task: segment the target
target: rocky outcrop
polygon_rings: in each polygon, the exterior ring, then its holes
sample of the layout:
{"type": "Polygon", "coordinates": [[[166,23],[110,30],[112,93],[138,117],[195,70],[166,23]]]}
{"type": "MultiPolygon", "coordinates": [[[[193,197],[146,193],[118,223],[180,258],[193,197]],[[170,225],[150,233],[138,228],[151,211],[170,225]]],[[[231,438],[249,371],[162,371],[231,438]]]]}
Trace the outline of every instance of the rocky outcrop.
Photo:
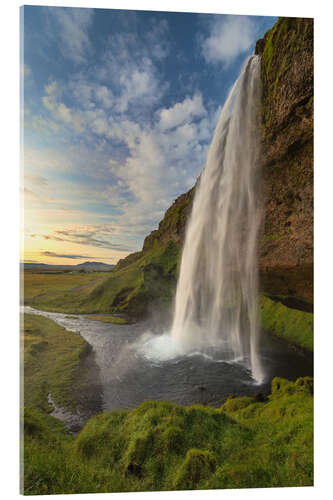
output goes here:
{"type": "Polygon", "coordinates": [[[302,297],[311,300],[313,289],[313,104],[313,19],[281,18],[256,45],[256,53],[261,55],[261,75],[263,90],[262,124],[263,154],[264,224],[260,245],[260,262],[261,280],[263,291],[273,294],[277,294],[302,297]]]}
{"type": "Polygon", "coordinates": [[[160,223],[158,229],[153,231],[145,238],[142,250],[139,252],[132,253],[123,259],[119,260],[115,269],[116,271],[129,265],[138,260],[146,254],[149,254],[155,245],[164,245],[171,241],[179,248],[179,254],[184,241],[186,224],[188,218],[190,214],[195,188],[195,186],[186,193],[179,196],[168,209],[160,223]]]}

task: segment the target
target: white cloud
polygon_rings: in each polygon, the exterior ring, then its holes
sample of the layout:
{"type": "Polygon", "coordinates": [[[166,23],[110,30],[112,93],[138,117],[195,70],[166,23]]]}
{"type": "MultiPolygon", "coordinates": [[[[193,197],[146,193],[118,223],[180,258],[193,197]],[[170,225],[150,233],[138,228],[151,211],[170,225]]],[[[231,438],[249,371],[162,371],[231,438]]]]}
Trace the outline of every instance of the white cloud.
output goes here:
{"type": "MultiPolygon", "coordinates": [[[[120,205],[124,211],[123,215],[117,217],[117,223],[122,230],[128,234],[132,232],[144,236],[156,226],[172,201],[181,193],[187,190],[193,185],[203,166],[209,141],[212,135],[216,122],[216,113],[209,114],[203,104],[201,96],[196,95],[191,98],[188,97],[177,105],[165,125],[173,124],[172,128],[162,129],[159,121],[154,125],[141,126],[128,120],[122,122],[109,132],[126,143],[129,149],[129,154],[126,160],[122,162],[117,162],[111,159],[109,163],[111,172],[119,179],[118,185],[111,190],[115,193],[123,189],[123,194],[131,193],[134,197],[127,204],[120,205]]],[[[162,109],[157,115],[162,116],[162,109]]]]}
{"type": "Polygon", "coordinates": [[[60,46],[63,56],[79,64],[85,62],[87,53],[91,53],[92,49],[88,34],[88,30],[92,21],[93,15],[93,9],[75,8],[58,8],[50,7],[49,11],[56,20],[58,24],[59,30],[57,33],[60,42],[60,46]]]}
{"type": "MultiPolygon", "coordinates": [[[[117,218],[117,229],[128,235],[145,235],[156,226],[173,199],[193,185],[203,166],[208,144],[212,135],[216,120],[215,112],[207,112],[201,94],[197,92],[167,109],[163,108],[156,111],[155,116],[159,118],[151,123],[144,120],[139,123],[129,118],[130,114],[126,112],[120,113],[120,109],[133,105],[133,101],[140,97],[141,104],[145,95],[150,99],[151,80],[141,71],[135,69],[128,80],[124,84],[123,95],[116,97],[108,86],[91,81],[83,81],[76,87],[72,81],[66,92],[75,90],[78,107],[69,109],[60,101],[63,93],[59,84],[52,82],[45,89],[44,104],[56,119],[79,130],[76,121],[80,124],[85,144],[97,142],[94,134],[107,144],[114,140],[125,145],[127,149],[126,155],[119,161],[113,156],[109,157],[107,164],[109,179],[106,173],[106,165],[98,155],[96,167],[89,163],[89,175],[98,178],[99,172],[107,178],[105,188],[94,194],[122,212],[117,218]],[[94,107],[87,109],[87,100],[94,102],[94,107]],[[105,107],[105,100],[112,108],[105,107]],[[80,94],[83,102],[81,106],[80,94]]],[[[82,155],[82,167],[90,161],[82,155]]],[[[151,61],[145,66],[150,67],[151,61]]]]}
{"type": "Polygon", "coordinates": [[[111,108],[114,102],[113,94],[112,93],[111,89],[110,89],[103,85],[97,85],[95,89],[95,93],[96,99],[100,102],[103,107],[103,108],[107,109],[111,108]]]}
{"type": "Polygon", "coordinates": [[[45,108],[51,112],[53,119],[72,126],[76,132],[81,133],[85,130],[86,122],[84,115],[84,111],[69,108],[66,104],[60,101],[63,93],[63,89],[57,81],[53,81],[44,87],[45,93],[47,94],[42,97],[42,101],[45,108]]]}
{"type": "MultiPolygon", "coordinates": [[[[66,221],[75,213],[77,218],[83,214],[72,209],[85,204],[84,216],[95,217],[88,209],[90,203],[103,205],[103,217],[108,217],[114,221],[112,231],[122,239],[143,237],[155,228],[174,199],[193,185],[203,166],[207,150],[216,122],[215,112],[206,108],[201,94],[195,91],[169,108],[163,107],[161,102],[166,86],[157,70],[156,61],[164,57],[169,49],[168,44],[158,37],[158,33],[166,33],[168,29],[167,23],[161,23],[155,30],[144,35],[151,43],[140,44],[134,30],[122,36],[113,35],[107,43],[106,53],[94,64],[94,74],[83,72],[72,75],[67,83],[52,81],[44,89],[43,103],[51,122],[57,124],[68,149],[68,154],[63,148],[70,171],[86,175],[89,180],[80,182],[76,192],[74,183],[57,187],[53,181],[52,186],[55,193],[60,192],[63,199],[49,209],[48,217],[60,216],[66,221]],[[105,211],[104,206],[110,207],[110,215],[105,211]],[[68,204],[71,212],[66,214],[65,209],[68,204]]],[[[56,168],[60,157],[50,155],[48,159],[33,157],[35,171],[39,171],[39,164],[45,159],[45,170],[56,168]]]]}
{"type": "Polygon", "coordinates": [[[202,98],[201,94],[197,93],[191,98],[187,97],[184,101],[176,103],[173,107],[166,109],[162,109],[160,112],[160,121],[159,126],[162,130],[166,130],[177,126],[195,117],[201,116],[207,113],[203,105],[202,98]]]}
{"type": "Polygon", "coordinates": [[[135,106],[147,113],[160,99],[168,86],[166,82],[161,80],[155,64],[156,60],[160,60],[167,55],[169,45],[165,36],[168,30],[167,22],[163,21],[138,37],[135,31],[124,33],[113,33],[106,42],[106,49],[95,72],[95,76],[102,85],[113,92],[108,97],[109,105],[114,104],[114,110],[118,113],[123,114],[135,106]]]}
{"type": "MultiPolygon", "coordinates": [[[[37,179],[36,175],[39,176],[46,172],[55,170],[56,171],[66,171],[70,170],[71,164],[69,157],[65,155],[52,149],[42,150],[31,148],[25,147],[24,151],[24,155],[23,159],[24,163],[25,174],[33,175],[35,179],[37,179]]],[[[40,182],[40,186],[44,183],[40,182]]],[[[30,181],[32,178],[30,176],[30,181]]]]}
{"type": "Polygon", "coordinates": [[[216,20],[212,26],[210,35],[202,41],[202,53],[207,62],[221,62],[227,65],[234,59],[241,54],[247,51],[255,41],[256,37],[256,30],[254,22],[248,17],[244,16],[223,16],[223,18],[216,20]]]}

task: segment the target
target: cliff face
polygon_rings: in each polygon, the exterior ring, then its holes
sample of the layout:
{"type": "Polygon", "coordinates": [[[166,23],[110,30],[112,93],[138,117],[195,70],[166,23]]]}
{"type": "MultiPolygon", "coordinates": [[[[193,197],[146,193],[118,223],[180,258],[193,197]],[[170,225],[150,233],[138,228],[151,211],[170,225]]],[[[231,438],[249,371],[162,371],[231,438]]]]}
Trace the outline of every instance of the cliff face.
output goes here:
{"type": "Polygon", "coordinates": [[[264,226],[260,247],[260,269],[263,290],[269,293],[303,297],[312,300],[313,236],[313,19],[281,18],[256,46],[256,51],[261,57],[261,74],[263,89],[262,125],[263,151],[264,226]]]}
{"type": "MultiPolygon", "coordinates": [[[[256,53],[261,56],[261,76],[263,93],[262,112],[263,204],[264,220],[259,243],[260,257],[259,263],[261,288],[264,293],[274,296],[283,296],[286,305],[299,307],[299,299],[312,300],[313,238],[313,21],[309,19],[281,18],[256,45],[256,53]]],[[[195,185],[190,191],[178,197],[167,211],[158,228],[146,237],[142,250],[119,261],[114,271],[114,277],[109,283],[124,283],[123,272],[136,277],[133,283],[126,280],[126,288],[117,285],[116,304],[112,299],[109,304],[110,310],[122,310],[143,315],[152,302],[169,303],[175,291],[182,247],[184,241],[186,222],[189,216],[195,189],[195,185]]]]}

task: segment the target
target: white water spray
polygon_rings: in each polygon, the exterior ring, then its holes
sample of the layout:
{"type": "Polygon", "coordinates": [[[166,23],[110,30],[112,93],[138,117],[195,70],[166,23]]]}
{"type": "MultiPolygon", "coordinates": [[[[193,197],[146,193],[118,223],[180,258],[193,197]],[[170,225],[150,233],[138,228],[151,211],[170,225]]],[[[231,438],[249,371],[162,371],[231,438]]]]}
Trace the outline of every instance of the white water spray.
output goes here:
{"type": "Polygon", "coordinates": [[[265,378],[258,353],[257,295],[258,291],[257,241],[261,217],[259,179],[260,140],[258,123],[260,100],[260,56],[251,56],[246,62],[230,93],[221,113],[208,154],[207,161],[196,190],[193,206],[187,229],[176,296],[175,314],[172,329],[172,338],[184,353],[198,349],[204,350],[210,347],[219,345],[234,359],[241,360],[252,372],[253,378],[260,382],[265,378]]]}

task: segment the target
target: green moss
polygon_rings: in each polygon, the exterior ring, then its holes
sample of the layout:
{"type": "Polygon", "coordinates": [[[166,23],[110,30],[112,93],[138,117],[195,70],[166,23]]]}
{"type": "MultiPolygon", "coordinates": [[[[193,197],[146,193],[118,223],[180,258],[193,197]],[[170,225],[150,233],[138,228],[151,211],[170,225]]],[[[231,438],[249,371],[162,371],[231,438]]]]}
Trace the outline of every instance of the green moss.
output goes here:
{"type": "Polygon", "coordinates": [[[246,407],[249,405],[254,403],[254,398],[252,397],[229,397],[226,401],[222,406],[221,408],[223,411],[230,412],[234,412],[246,407]]]}
{"type": "Polygon", "coordinates": [[[61,422],[57,419],[35,408],[25,407],[23,413],[23,426],[25,438],[35,438],[43,441],[47,443],[56,439],[66,439],[69,435],[61,422]]]}
{"type": "Polygon", "coordinates": [[[231,398],[219,409],[199,406],[185,407],[166,402],[148,401],[130,411],[105,412],[90,419],[77,437],[69,436],[56,420],[37,410],[27,410],[25,420],[25,494],[42,494],[130,491],[158,491],[177,489],[273,487],[311,485],[313,481],[313,379],[306,377],[293,382],[279,378],[273,379],[271,395],[262,403],[252,398],[231,398]]]}
{"type": "Polygon", "coordinates": [[[287,394],[290,395],[299,392],[303,392],[308,394],[313,395],[313,377],[304,377],[300,378],[294,383],[285,379],[279,377],[275,377],[272,382],[272,397],[279,397],[283,396],[287,394]]]}
{"type": "Polygon", "coordinates": [[[265,234],[263,238],[263,240],[264,242],[269,241],[278,241],[282,237],[280,233],[275,233],[273,234],[265,234]]]}
{"type": "Polygon", "coordinates": [[[144,433],[134,436],[130,442],[124,458],[125,468],[126,473],[137,475],[141,476],[145,462],[151,453],[152,451],[154,437],[153,432],[149,431],[144,433]]]}
{"type": "Polygon", "coordinates": [[[182,451],[184,444],[184,438],[182,429],[178,426],[174,425],[171,425],[162,431],[160,439],[161,445],[161,449],[168,453],[172,453],[173,452],[178,454],[182,451]]]}
{"type": "Polygon", "coordinates": [[[216,462],[215,458],[211,452],[205,450],[191,449],[187,452],[185,459],[180,468],[175,478],[174,485],[176,489],[195,489],[199,484],[201,482],[208,479],[215,471],[216,467],[216,462]]]}
{"type": "Polygon", "coordinates": [[[311,351],[313,350],[313,314],[308,312],[301,311],[287,307],[281,303],[270,299],[269,297],[261,296],[260,303],[261,325],[263,329],[268,331],[279,337],[283,338],[292,344],[305,348],[311,351]]]}
{"type": "Polygon", "coordinates": [[[271,132],[271,128],[275,105],[279,100],[280,81],[289,70],[295,57],[300,57],[300,53],[304,50],[307,35],[311,25],[303,19],[289,18],[279,18],[278,22],[265,34],[262,53],[262,78],[264,85],[264,105],[263,109],[264,123],[264,135],[267,139],[271,132]]]}
{"type": "Polygon", "coordinates": [[[79,376],[82,358],[89,346],[80,335],[68,331],[58,325],[51,320],[40,316],[25,314],[22,335],[22,353],[24,364],[24,403],[26,407],[33,407],[42,409],[49,412],[51,409],[48,403],[48,396],[50,392],[57,405],[68,408],[76,407],[76,397],[82,388],[79,381],[79,376]]]}

